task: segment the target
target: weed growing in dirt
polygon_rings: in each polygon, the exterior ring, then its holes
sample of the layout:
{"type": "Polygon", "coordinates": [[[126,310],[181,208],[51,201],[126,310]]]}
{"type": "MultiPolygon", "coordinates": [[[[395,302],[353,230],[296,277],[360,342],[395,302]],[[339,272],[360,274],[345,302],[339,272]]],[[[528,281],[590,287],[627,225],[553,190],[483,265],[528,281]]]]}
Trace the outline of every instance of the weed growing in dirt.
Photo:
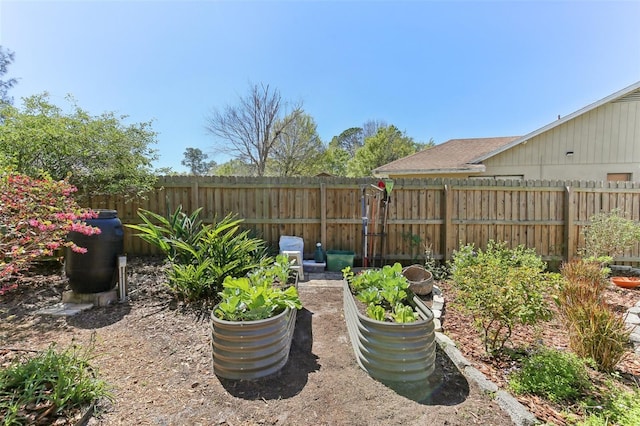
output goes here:
{"type": "Polygon", "coordinates": [[[28,359],[22,358],[15,360],[6,368],[0,372],[0,422],[5,425],[37,424],[35,422],[52,421],[59,416],[65,417],[71,410],[88,405],[104,397],[111,398],[107,384],[96,377],[96,372],[90,365],[90,349],[82,349],[74,346],[61,352],[56,351],[55,345],[51,345],[48,349],[28,359]]]}
{"type": "MultiPolygon", "coordinates": [[[[608,394],[611,397],[602,405],[597,407],[598,412],[590,414],[583,422],[579,423],[580,426],[606,426],[613,425],[632,426],[640,424],[640,390],[637,389],[631,392],[612,389],[608,394]]],[[[596,411],[592,408],[591,411],[596,411]]]]}
{"type": "Polygon", "coordinates": [[[434,253],[431,245],[425,248],[425,259],[424,266],[427,271],[431,272],[435,280],[440,281],[445,279],[448,277],[449,273],[446,263],[441,263],[434,257],[434,253]]]}

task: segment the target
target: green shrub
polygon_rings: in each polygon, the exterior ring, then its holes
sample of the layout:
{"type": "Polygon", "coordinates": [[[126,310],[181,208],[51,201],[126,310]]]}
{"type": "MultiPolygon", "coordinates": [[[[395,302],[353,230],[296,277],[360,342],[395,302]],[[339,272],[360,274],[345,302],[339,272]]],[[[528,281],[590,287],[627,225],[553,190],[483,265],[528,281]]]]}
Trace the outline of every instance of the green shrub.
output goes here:
{"type": "Polygon", "coordinates": [[[604,212],[593,215],[589,219],[589,225],[585,227],[583,231],[584,241],[584,246],[581,250],[582,255],[587,258],[601,261],[603,263],[608,263],[616,257],[622,255],[625,251],[640,241],[640,225],[630,219],[626,218],[622,210],[616,207],[609,212],[604,212]]]}
{"type": "Polygon", "coordinates": [[[524,360],[520,369],[512,373],[509,378],[509,385],[516,394],[534,394],[545,398],[553,402],[570,402],[583,395],[590,389],[590,382],[586,366],[575,354],[544,348],[524,360]]]}
{"type": "Polygon", "coordinates": [[[266,266],[274,260],[268,256],[266,244],[263,240],[250,237],[248,230],[240,231],[241,219],[235,219],[233,215],[228,215],[221,220],[210,224],[203,224],[198,219],[200,208],[190,215],[183,213],[180,206],[175,213],[166,218],[145,210],[138,212],[144,223],[139,225],[127,225],[131,228],[140,232],[137,236],[158,247],[168,258],[171,264],[168,274],[168,285],[177,296],[187,301],[210,300],[216,301],[225,277],[241,277],[255,269],[266,266]]]}
{"type": "Polygon", "coordinates": [[[51,412],[53,417],[65,416],[73,409],[82,407],[104,397],[111,399],[111,395],[105,382],[96,377],[96,370],[90,364],[90,350],[82,350],[76,347],[69,348],[61,352],[57,352],[52,344],[48,349],[29,359],[18,359],[0,371],[0,423],[7,425],[35,424],[35,415],[42,415],[41,410],[34,414],[30,413],[33,407],[52,407],[51,412]]]}
{"type": "Polygon", "coordinates": [[[580,426],[607,426],[611,425],[628,426],[635,426],[640,424],[640,390],[636,389],[634,392],[624,391],[617,391],[613,390],[608,394],[612,397],[601,407],[599,412],[590,414],[584,421],[579,423],[580,426]]]}
{"type": "Polygon", "coordinates": [[[601,371],[613,371],[618,362],[624,357],[629,340],[630,331],[626,326],[622,317],[614,312],[602,302],[569,305],[563,309],[563,314],[568,324],[570,348],[580,357],[592,359],[601,371]]]}
{"type": "Polygon", "coordinates": [[[486,251],[474,250],[473,244],[464,246],[454,253],[450,268],[456,294],[457,303],[473,317],[474,323],[481,333],[486,352],[491,355],[501,351],[511,335],[513,328],[520,324],[534,325],[540,321],[550,319],[552,313],[544,296],[557,286],[559,275],[545,272],[546,265],[534,251],[520,246],[514,249],[507,248],[505,243],[489,241],[486,251]]]}

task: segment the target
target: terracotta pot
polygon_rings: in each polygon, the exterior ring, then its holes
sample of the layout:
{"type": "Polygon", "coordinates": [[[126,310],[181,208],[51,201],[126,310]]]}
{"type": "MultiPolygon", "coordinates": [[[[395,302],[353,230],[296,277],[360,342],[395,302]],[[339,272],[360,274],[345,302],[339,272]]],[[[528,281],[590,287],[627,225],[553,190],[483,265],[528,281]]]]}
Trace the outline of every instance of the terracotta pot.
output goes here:
{"type": "Polygon", "coordinates": [[[635,288],[639,286],[640,286],[640,277],[611,277],[611,281],[617,286],[623,288],[635,288]]]}

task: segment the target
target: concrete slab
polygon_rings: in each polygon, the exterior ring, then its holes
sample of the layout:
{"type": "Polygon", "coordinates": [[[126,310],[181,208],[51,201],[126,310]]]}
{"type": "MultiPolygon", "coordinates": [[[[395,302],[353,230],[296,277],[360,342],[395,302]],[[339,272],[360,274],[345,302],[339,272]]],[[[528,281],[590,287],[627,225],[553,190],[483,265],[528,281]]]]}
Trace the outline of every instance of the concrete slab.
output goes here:
{"type": "Polygon", "coordinates": [[[71,290],[63,292],[62,303],[85,304],[91,304],[94,306],[103,307],[118,302],[118,295],[117,288],[106,292],[83,294],[75,292],[71,290]]]}
{"type": "Polygon", "coordinates": [[[80,312],[93,308],[94,305],[90,303],[79,304],[75,303],[60,303],[51,307],[42,309],[35,313],[39,315],[62,316],[71,316],[75,315],[80,312]]]}
{"type": "Polygon", "coordinates": [[[309,274],[314,273],[322,273],[324,272],[326,267],[326,263],[325,262],[319,263],[317,263],[313,260],[303,260],[303,268],[304,272],[309,274]]]}

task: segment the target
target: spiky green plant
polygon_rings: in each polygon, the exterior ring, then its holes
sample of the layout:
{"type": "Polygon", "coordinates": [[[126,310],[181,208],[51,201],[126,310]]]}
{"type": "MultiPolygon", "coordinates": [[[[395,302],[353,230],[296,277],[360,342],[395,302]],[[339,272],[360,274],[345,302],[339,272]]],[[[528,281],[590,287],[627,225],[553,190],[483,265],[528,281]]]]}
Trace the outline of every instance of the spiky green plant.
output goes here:
{"type": "Polygon", "coordinates": [[[585,303],[571,305],[563,310],[569,330],[569,346],[579,357],[592,359],[600,370],[607,372],[613,371],[615,366],[624,358],[629,341],[630,332],[621,316],[613,311],[603,303],[585,303]]]}
{"type": "Polygon", "coordinates": [[[145,223],[127,226],[140,232],[136,235],[148,242],[157,246],[167,257],[172,266],[168,271],[168,286],[180,298],[190,302],[206,300],[217,301],[225,277],[241,277],[256,269],[267,265],[274,261],[268,254],[266,244],[263,240],[251,237],[249,230],[240,231],[240,226],[243,221],[230,214],[210,224],[203,224],[198,218],[200,208],[188,216],[180,207],[167,218],[145,210],[140,210],[139,215],[145,223]]]}

